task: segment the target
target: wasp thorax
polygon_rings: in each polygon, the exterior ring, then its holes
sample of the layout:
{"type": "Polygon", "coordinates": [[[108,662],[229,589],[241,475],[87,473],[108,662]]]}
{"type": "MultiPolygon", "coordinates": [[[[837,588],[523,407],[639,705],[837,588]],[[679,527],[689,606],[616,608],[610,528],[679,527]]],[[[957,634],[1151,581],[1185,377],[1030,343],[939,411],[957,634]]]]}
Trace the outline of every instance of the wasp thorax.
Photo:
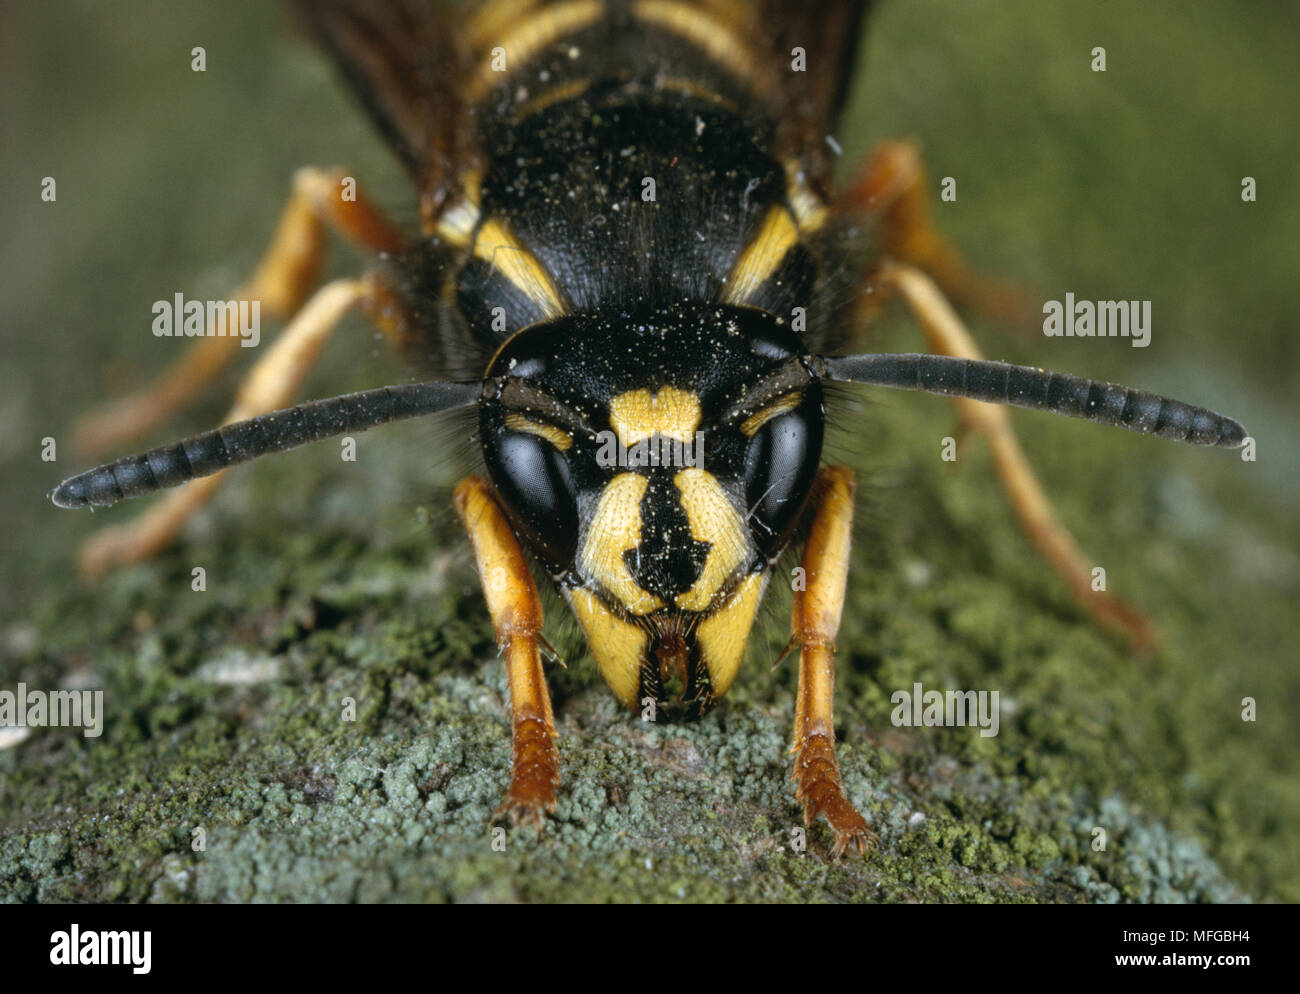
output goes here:
{"type": "Polygon", "coordinates": [[[766,574],[797,522],[819,463],[823,428],[820,385],[800,364],[798,343],[789,332],[761,312],[709,307],[639,315],[577,315],[529,328],[506,343],[491,365],[481,410],[483,449],[497,495],[521,537],[560,583],[585,630],[606,678],[630,705],[646,694],[658,700],[671,676],[693,708],[704,707],[728,686],[741,659],[766,574]]]}

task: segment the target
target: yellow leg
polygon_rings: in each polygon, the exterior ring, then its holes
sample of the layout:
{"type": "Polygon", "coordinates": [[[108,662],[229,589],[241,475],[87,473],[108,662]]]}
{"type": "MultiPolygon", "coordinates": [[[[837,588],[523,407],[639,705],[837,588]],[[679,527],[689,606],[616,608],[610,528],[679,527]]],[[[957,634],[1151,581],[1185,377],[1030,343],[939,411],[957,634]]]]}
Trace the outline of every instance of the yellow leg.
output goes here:
{"type": "Polygon", "coordinates": [[[835,834],[834,855],[838,858],[852,846],[864,855],[877,838],[862,815],[851,805],[844,791],[834,749],[833,695],[834,691],[834,643],[840,624],[848,577],[855,482],[852,472],[842,466],[821,468],[812,495],[814,519],[802,558],[806,589],[795,591],[792,622],[793,641],[800,645],[799,679],[792,753],[795,757],[793,778],[797,784],[796,797],[804,806],[806,825],[811,825],[819,813],[824,813],[835,834]]]}
{"type": "Polygon", "coordinates": [[[1022,329],[1032,326],[1037,312],[1024,293],[1013,283],[976,272],[935,225],[930,206],[934,194],[917,143],[910,141],[883,141],[863,166],[859,180],[848,188],[843,202],[850,211],[880,216],[884,253],[891,257],[914,265],[928,272],[952,299],[979,312],[1002,325],[1022,329]]]}
{"type": "MultiPolygon", "coordinates": [[[[964,428],[982,435],[988,443],[996,472],[1026,534],[1085,610],[1099,624],[1126,637],[1138,653],[1148,652],[1156,639],[1152,624],[1141,613],[1118,597],[1092,590],[1091,563],[1058,519],[1011,427],[1010,412],[1003,406],[964,399],[953,400],[964,428]]],[[[983,358],[970,335],[933,281],[924,273],[910,266],[888,264],[881,269],[881,279],[899,291],[919,320],[932,350],[950,356],[975,359],[983,358]]]]}
{"type": "Polygon", "coordinates": [[[546,812],[555,810],[559,759],[555,745],[552,707],[543,672],[539,646],[543,615],[538,591],[514,532],[497,504],[485,478],[468,477],[457,486],[452,500],[469,535],[496,636],[505,659],[510,690],[513,748],[511,783],[496,816],[508,815],[514,824],[527,819],[541,830],[546,812]]]}
{"type": "MultiPolygon", "coordinates": [[[[345,279],[325,285],[313,296],[250,372],[223,423],[233,423],[289,406],[300,385],[317,360],[333,329],[352,305],[372,299],[375,284],[367,280],[345,279]]],[[[208,502],[220,486],[227,470],[185,484],[171,491],[139,517],[126,524],[103,529],[87,540],[81,548],[80,565],[83,576],[94,579],[109,568],[149,559],[172,541],[187,519],[208,502]]]]}
{"type": "MultiPolygon", "coordinates": [[[[374,252],[398,252],[405,243],[401,236],[363,194],[344,201],[343,169],[303,168],[295,175],[293,190],[268,249],[251,277],[233,292],[232,300],[258,300],[267,316],[290,319],[317,282],[325,251],[325,229],[333,228],[354,244],[374,252]]],[[[80,456],[92,456],[128,443],[168,420],[195,399],[199,392],[229,365],[239,351],[239,336],[206,335],[196,340],[179,360],[152,383],[137,392],[107,403],[83,416],[74,429],[73,448],[80,456]]]]}

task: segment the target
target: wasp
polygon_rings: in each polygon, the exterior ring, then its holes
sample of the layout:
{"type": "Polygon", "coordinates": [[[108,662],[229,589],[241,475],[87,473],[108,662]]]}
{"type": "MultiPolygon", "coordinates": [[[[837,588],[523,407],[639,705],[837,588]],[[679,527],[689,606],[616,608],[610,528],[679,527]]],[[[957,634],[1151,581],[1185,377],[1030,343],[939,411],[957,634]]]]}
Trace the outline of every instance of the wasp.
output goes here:
{"type": "MultiPolygon", "coordinates": [[[[230,467],[270,453],[403,419],[442,416],[468,419],[483,468],[457,485],[452,500],[468,536],[508,676],[513,742],[510,782],[499,813],[543,825],[560,783],[538,581],[553,584],[578,621],[601,675],[624,706],[692,718],[712,710],[738,676],[757,611],[783,552],[801,547],[789,645],[799,655],[792,775],[808,825],[824,814],[838,854],[868,851],[876,836],[845,793],[834,749],[834,649],[848,582],[855,483],[851,470],[822,462],[830,383],[924,391],[953,398],[964,426],[981,437],[1027,535],[1096,620],[1142,646],[1152,635],[1140,612],[1090,586],[1087,562],[1054,513],[1015,437],[1006,404],[1198,444],[1239,448],[1248,437],[1238,422],[1199,407],[1106,382],[984,359],[949,300],[1005,314],[1010,295],[976,278],[931,222],[921,155],[909,143],[885,143],[842,188],[835,183],[833,137],[870,3],[826,0],[492,0],[469,7],[403,0],[297,0],[295,15],[339,69],[412,180],[418,224],[408,230],[387,219],[344,170],[302,169],[270,246],[254,274],[233,294],[288,322],[256,361],[223,425],[175,444],[112,461],[61,483],[50,495],[59,507],[94,507],[177,487],[139,519],[98,532],[83,549],[82,567],[91,574],[155,555],[214,493],[230,467]],[[413,381],[292,406],[299,385],[345,313],[359,307],[413,364],[413,381]],[[900,299],[916,317],[928,350],[907,354],[854,352],[863,328],[884,298],[900,299]],[[370,263],[363,276],[317,285],[328,233],[349,240],[370,263]]],[[[105,451],[162,424],[239,354],[236,337],[204,336],[157,382],[86,417],[77,434],[82,449],[105,451]]]]}

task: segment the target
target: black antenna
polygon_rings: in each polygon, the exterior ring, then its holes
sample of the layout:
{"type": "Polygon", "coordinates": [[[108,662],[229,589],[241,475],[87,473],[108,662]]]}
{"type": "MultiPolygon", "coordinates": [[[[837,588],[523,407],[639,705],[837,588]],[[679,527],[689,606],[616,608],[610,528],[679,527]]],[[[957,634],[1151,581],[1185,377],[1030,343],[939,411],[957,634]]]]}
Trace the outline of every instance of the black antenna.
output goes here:
{"type": "Polygon", "coordinates": [[[387,423],[469,406],[479,398],[482,384],[419,383],[383,387],[311,402],[219,427],[176,443],[102,465],[64,481],[47,495],[55,505],[65,508],[102,507],[207,476],[234,465],[341,434],[362,431],[387,423]]]}
{"type": "Polygon", "coordinates": [[[1214,412],[1162,396],[1101,381],[996,361],[964,359],[929,354],[903,353],[809,358],[808,367],[814,375],[832,380],[908,389],[1045,411],[1161,437],[1200,445],[1240,448],[1248,434],[1237,421],[1214,412]]]}

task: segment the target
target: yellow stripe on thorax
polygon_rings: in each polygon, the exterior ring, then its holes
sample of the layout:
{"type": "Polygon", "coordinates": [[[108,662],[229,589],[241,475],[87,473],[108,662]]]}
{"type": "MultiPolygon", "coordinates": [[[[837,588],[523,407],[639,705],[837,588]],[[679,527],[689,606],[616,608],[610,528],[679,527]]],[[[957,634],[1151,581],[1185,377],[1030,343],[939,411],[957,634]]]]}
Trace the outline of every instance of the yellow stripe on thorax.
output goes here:
{"type": "Polygon", "coordinates": [[[740,113],[740,108],[735,102],[704,82],[679,76],[666,76],[661,79],[656,77],[655,84],[656,88],[667,91],[680,93],[736,113],[740,113]]]}
{"type": "Polygon", "coordinates": [[[576,79],[553,87],[540,93],[516,107],[512,113],[518,119],[522,119],[554,105],[576,98],[586,92],[592,85],[591,79],[576,79]]]}
{"type": "Polygon", "coordinates": [[[829,215],[829,209],[808,184],[802,167],[797,160],[787,160],[784,165],[787,181],[787,196],[801,232],[805,234],[811,234],[823,227],[829,215]]]}
{"type": "Polygon", "coordinates": [[[777,269],[788,253],[799,242],[799,232],[789,211],[784,206],[773,206],[767,212],[756,235],[741,252],[734,265],[722,295],[723,302],[734,305],[744,305],[754,297],[777,269]]]}
{"type": "Polygon", "coordinates": [[[478,223],[480,215],[480,197],[481,175],[476,171],[467,171],[460,175],[461,196],[456,202],[447,207],[438,218],[437,234],[444,240],[457,247],[463,247],[468,245],[478,223]]]}
{"type": "Polygon", "coordinates": [[[496,218],[489,218],[482,223],[474,243],[474,256],[490,263],[499,271],[549,318],[561,317],[565,312],[565,306],[550,276],[537,258],[522,245],[504,222],[496,218]]]}

